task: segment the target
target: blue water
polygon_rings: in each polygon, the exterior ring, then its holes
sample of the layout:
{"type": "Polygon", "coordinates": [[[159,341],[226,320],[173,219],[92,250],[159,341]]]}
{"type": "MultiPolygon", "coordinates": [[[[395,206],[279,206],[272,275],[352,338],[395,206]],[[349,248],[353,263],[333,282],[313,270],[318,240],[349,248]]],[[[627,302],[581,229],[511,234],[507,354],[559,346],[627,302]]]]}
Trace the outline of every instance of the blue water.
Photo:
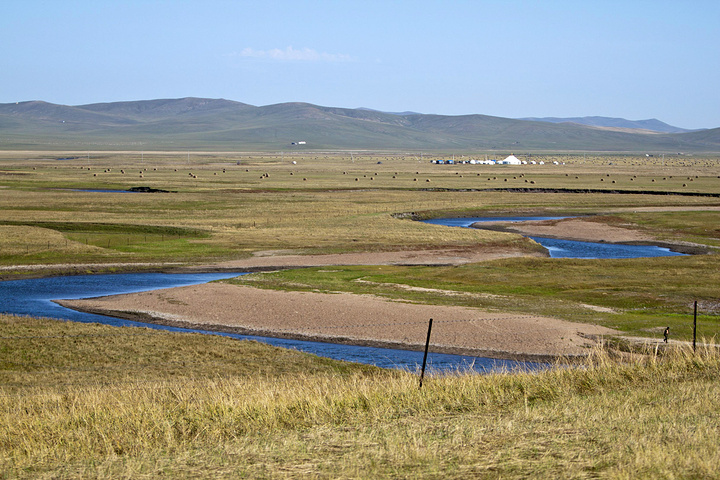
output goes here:
{"type": "MultiPolygon", "coordinates": [[[[528,237],[540,244],[547,249],[551,258],[613,259],[657,257],[686,255],[671,250],[665,247],[642,245],[611,244],[609,243],[576,241],[532,236],[528,237]]],[[[569,217],[470,217],[466,218],[441,218],[424,221],[432,224],[459,227],[469,227],[475,223],[497,221],[519,222],[523,221],[560,219],[569,217]]]]}
{"type": "MultiPolygon", "coordinates": [[[[145,327],[180,332],[196,332],[220,335],[241,339],[250,339],[285,348],[291,348],[329,358],[373,365],[385,368],[393,368],[417,371],[422,364],[423,352],[356,346],[221,333],[172,327],[138,322],[117,318],[80,312],[62,307],[51,301],[57,299],[74,299],[128,293],[204,283],[215,280],[235,277],[243,273],[232,273],[171,274],[143,273],[68,276],[18,280],[0,282],[0,313],[44,317],[117,326],[145,327]]],[[[509,361],[467,356],[429,353],[427,373],[470,369],[480,372],[511,370],[520,368],[533,370],[546,367],[538,363],[509,361]]]]}
{"type": "Polygon", "coordinates": [[[537,216],[535,217],[474,217],[452,218],[439,218],[422,221],[426,223],[446,226],[465,227],[471,227],[472,224],[482,222],[506,221],[509,222],[532,221],[553,220],[565,219],[569,217],[543,217],[537,216]]]}
{"type": "Polygon", "coordinates": [[[552,258],[609,259],[638,258],[673,256],[685,255],[685,254],[674,252],[667,248],[656,246],[600,243],[575,241],[531,236],[530,238],[545,247],[552,258]]]}

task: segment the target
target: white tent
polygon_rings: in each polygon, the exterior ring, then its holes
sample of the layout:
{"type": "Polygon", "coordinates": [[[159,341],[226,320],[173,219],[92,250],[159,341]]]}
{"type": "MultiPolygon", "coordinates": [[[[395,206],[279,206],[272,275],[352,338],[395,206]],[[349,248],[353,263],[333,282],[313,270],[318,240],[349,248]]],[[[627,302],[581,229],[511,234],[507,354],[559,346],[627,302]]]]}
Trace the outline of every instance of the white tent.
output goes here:
{"type": "Polygon", "coordinates": [[[522,162],[517,158],[513,155],[512,154],[509,156],[501,162],[502,164],[513,165],[521,165],[522,162]]]}

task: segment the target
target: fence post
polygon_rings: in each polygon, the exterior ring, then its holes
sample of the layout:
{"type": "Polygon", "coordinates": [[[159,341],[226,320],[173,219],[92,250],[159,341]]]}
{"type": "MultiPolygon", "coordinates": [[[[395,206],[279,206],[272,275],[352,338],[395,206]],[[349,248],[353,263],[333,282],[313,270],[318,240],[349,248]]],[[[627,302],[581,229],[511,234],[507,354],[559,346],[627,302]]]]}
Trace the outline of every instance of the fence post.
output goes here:
{"type": "Polygon", "coordinates": [[[422,386],[428,352],[430,338],[433,320],[432,317],[429,321],[429,323],[426,342],[424,355],[420,378],[419,387],[420,389],[422,386]]]}
{"type": "Polygon", "coordinates": [[[694,301],[694,313],[693,334],[693,352],[696,352],[696,340],[697,320],[697,301],[694,301]]]}

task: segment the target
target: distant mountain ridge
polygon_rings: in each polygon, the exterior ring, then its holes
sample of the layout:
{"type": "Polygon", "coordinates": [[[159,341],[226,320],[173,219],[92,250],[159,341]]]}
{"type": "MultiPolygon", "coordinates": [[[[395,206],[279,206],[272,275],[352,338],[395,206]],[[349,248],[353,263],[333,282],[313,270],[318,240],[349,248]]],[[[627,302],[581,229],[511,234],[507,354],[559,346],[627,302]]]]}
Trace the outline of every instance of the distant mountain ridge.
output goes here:
{"type": "Polygon", "coordinates": [[[596,116],[590,116],[588,117],[572,117],[568,118],[548,117],[536,118],[538,117],[530,117],[522,118],[519,120],[538,121],[556,123],[573,123],[596,127],[629,129],[642,130],[665,133],[682,133],[694,131],[672,126],[656,119],[638,120],[636,121],[619,118],[596,116]]]}
{"type": "Polygon", "coordinates": [[[561,151],[720,152],[720,129],[675,133],[650,133],[646,123],[642,130],[619,127],[609,128],[572,123],[512,119],[477,114],[453,116],[412,113],[390,113],[361,108],[353,109],[321,106],[298,102],[275,104],[260,107],[230,100],[187,97],[178,99],[164,99],[69,106],[37,101],[0,104],[0,149],[70,150],[79,149],[131,149],[164,150],[182,149],[248,151],[276,151],[302,148],[309,150],[473,151],[561,151]]]}
{"type": "Polygon", "coordinates": [[[363,107],[359,107],[358,110],[362,110],[378,112],[396,115],[402,115],[400,116],[408,115],[412,115],[421,114],[418,112],[411,111],[397,112],[386,112],[374,109],[367,108],[363,107]]]}

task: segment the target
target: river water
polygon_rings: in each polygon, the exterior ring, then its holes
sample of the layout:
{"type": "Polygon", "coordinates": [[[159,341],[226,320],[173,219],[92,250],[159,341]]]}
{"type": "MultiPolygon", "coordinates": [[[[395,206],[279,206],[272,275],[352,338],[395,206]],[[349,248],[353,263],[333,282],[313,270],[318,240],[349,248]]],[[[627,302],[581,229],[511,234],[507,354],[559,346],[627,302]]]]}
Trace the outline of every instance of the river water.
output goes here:
{"type": "MultiPolygon", "coordinates": [[[[304,341],[221,333],[170,327],[75,311],[61,306],[51,301],[58,299],[75,299],[120,294],[205,283],[211,281],[234,277],[244,273],[231,273],[172,274],[144,273],[85,275],[17,280],[0,282],[0,313],[60,319],[90,323],[99,323],[116,326],[144,327],[181,332],[196,332],[220,335],[241,339],[250,339],[285,348],[291,348],[329,358],[374,365],[385,368],[394,368],[415,371],[422,365],[423,352],[304,341]]],[[[480,372],[510,370],[518,368],[531,369],[544,368],[543,364],[528,362],[519,362],[467,356],[430,353],[428,357],[428,373],[469,369],[480,372]]]]}
{"type": "MultiPolygon", "coordinates": [[[[632,245],[577,241],[530,236],[530,238],[546,248],[551,258],[612,259],[637,258],[685,255],[663,247],[648,245],[632,245]]],[[[470,217],[466,218],[441,218],[424,221],[426,223],[456,227],[470,227],[475,223],[498,221],[518,222],[536,220],[555,220],[569,217],[470,217]]]]}

